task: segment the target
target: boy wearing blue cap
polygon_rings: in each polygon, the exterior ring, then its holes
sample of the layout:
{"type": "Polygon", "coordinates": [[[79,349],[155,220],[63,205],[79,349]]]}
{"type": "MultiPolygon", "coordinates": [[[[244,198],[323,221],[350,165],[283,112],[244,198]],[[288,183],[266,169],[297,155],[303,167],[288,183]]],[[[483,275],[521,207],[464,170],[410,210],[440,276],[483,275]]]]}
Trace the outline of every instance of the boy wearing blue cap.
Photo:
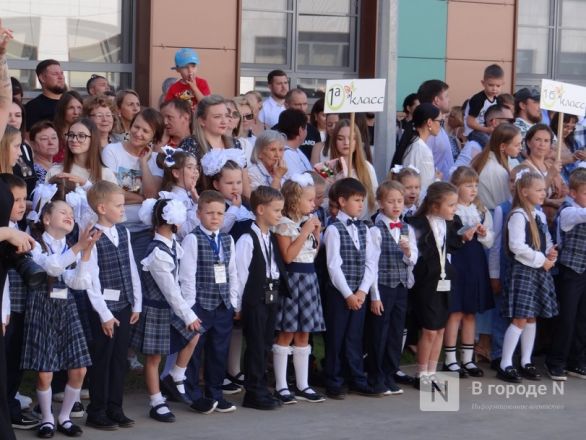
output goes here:
{"type": "Polygon", "coordinates": [[[208,84],[206,80],[196,76],[197,70],[199,63],[199,57],[196,51],[190,48],[182,48],[177,51],[175,55],[175,65],[174,69],[181,75],[181,79],[174,83],[169,89],[164,100],[165,102],[174,99],[191,100],[192,107],[195,111],[197,104],[204,96],[208,96],[211,92],[208,84]]]}

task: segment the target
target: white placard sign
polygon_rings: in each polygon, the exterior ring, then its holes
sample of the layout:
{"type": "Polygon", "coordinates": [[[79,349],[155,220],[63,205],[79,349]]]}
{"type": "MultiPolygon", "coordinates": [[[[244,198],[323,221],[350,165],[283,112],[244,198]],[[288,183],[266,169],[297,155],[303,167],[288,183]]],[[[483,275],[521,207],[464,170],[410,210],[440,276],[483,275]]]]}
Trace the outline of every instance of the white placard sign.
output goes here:
{"type": "Polygon", "coordinates": [[[580,116],[586,115],[586,87],[550,80],[543,79],[541,84],[540,107],[543,109],[565,113],[580,116]]]}
{"type": "Polygon", "coordinates": [[[327,80],[326,87],[324,113],[340,113],[363,112],[378,112],[383,111],[385,102],[385,89],[386,79],[361,79],[327,80]]]}

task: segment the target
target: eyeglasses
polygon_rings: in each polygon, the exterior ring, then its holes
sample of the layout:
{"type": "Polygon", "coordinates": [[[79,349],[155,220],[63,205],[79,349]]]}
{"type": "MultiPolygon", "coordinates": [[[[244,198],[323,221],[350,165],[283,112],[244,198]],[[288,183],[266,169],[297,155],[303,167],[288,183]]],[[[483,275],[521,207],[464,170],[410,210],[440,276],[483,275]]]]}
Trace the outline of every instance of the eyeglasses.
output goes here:
{"type": "Polygon", "coordinates": [[[249,121],[254,119],[254,115],[251,113],[249,114],[242,115],[242,119],[247,120],[249,121]]]}
{"type": "Polygon", "coordinates": [[[88,135],[84,133],[72,133],[70,132],[65,135],[67,141],[72,141],[76,139],[80,142],[85,142],[86,138],[91,138],[91,135],[88,135]]]}
{"type": "Polygon", "coordinates": [[[94,117],[98,119],[111,119],[113,118],[113,114],[106,114],[98,113],[96,114],[90,114],[91,117],[94,117]]]}

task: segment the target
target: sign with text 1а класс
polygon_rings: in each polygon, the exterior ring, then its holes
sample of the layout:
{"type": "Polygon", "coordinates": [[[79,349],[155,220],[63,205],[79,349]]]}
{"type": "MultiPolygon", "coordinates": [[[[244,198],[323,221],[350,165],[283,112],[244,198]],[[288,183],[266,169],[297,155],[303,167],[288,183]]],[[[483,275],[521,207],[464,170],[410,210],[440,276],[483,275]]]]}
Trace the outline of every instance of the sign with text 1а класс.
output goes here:
{"type": "Polygon", "coordinates": [[[352,79],[350,80],[327,80],[326,87],[324,113],[330,113],[375,112],[383,111],[385,102],[385,89],[386,79],[352,79]]]}
{"type": "Polygon", "coordinates": [[[543,79],[541,84],[540,107],[543,109],[579,116],[584,116],[586,113],[586,87],[550,80],[543,79]]]}

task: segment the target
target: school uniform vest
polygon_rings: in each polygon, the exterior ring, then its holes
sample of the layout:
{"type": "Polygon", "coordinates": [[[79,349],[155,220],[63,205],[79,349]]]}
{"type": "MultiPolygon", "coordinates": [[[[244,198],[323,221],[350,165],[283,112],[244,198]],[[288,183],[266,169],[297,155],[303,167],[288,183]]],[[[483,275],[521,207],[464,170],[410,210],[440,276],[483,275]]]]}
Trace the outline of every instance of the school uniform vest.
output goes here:
{"type": "MultiPolygon", "coordinates": [[[[156,283],[150,272],[141,270],[140,273],[143,298],[143,305],[159,309],[170,309],[170,306],[163,294],[156,283]]],[[[177,272],[178,263],[175,249],[170,249],[164,242],[157,240],[153,240],[146,249],[145,256],[149,256],[156,248],[168,254],[173,260],[175,265],[173,272],[177,272]]]]}
{"type": "MultiPolygon", "coordinates": [[[[576,225],[569,231],[565,232],[560,229],[561,241],[561,245],[559,255],[559,262],[569,268],[580,274],[586,270],[586,223],[581,223],[576,225]]],[[[560,213],[566,208],[572,206],[569,202],[565,201],[560,208],[560,213]]]]}
{"type": "MultiPolygon", "coordinates": [[[[259,239],[254,231],[250,231],[249,234],[251,236],[253,244],[253,251],[251,261],[249,267],[249,274],[244,288],[242,300],[243,304],[256,305],[260,303],[264,303],[265,297],[265,289],[267,277],[266,274],[266,262],[259,239]]],[[[270,238],[273,251],[272,256],[279,270],[280,275],[279,282],[279,295],[290,296],[285,265],[280,254],[274,234],[270,233],[270,238]]]]}
{"type": "MultiPolygon", "coordinates": [[[[511,269],[513,260],[506,250],[508,245],[506,241],[508,234],[503,233],[501,239],[502,239],[501,246],[501,250],[499,258],[500,262],[500,278],[502,286],[508,286],[510,279],[511,269]]],[[[505,201],[500,205],[502,212],[502,218],[507,219],[510,212],[512,208],[512,201],[505,201]]],[[[504,222],[504,228],[506,228],[506,222],[504,222]]]]}
{"type": "Polygon", "coordinates": [[[96,243],[99,272],[99,277],[102,290],[107,289],[111,289],[120,291],[120,296],[118,301],[107,301],[108,308],[112,311],[121,311],[129,305],[134,305],[133,284],[132,284],[130,260],[128,234],[124,226],[116,225],[119,241],[117,248],[104,233],[96,243]]]}
{"type": "Polygon", "coordinates": [[[350,289],[354,292],[359,288],[365,273],[366,255],[366,240],[367,228],[365,224],[361,222],[357,224],[359,243],[359,249],[357,249],[352,238],[348,232],[344,224],[337,219],[329,226],[338,228],[340,239],[340,255],[342,259],[342,264],[341,269],[344,275],[350,289]]]}
{"type": "Polygon", "coordinates": [[[198,249],[197,259],[196,284],[196,302],[205,310],[210,311],[216,309],[219,305],[223,303],[227,309],[231,307],[230,296],[229,264],[231,256],[231,240],[229,234],[218,233],[220,245],[223,252],[223,260],[227,281],[226,283],[219,284],[215,282],[214,265],[218,263],[217,258],[214,254],[208,236],[197,226],[192,233],[196,236],[198,249]]]}
{"type": "Polygon", "coordinates": [[[26,300],[27,294],[27,289],[23,280],[21,276],[14,269],[10,269],[7,274],[9,283],[9,293],[10,297],[11,305],[10,309],[11,313],[24,313],[25,309],[26,300]]]}
{"type": "MultiPolygon", "coordinates": [[[[378,221],[375,226],[379,228],[381,235],[381,251],[378,269],[378,282],[379,284],[393,288],[400,284],[407,286],[408,275],[407,266],[403,260],[404,254],[397,242],[393,238],[387,226],[382,221],[378,221]]],[[[404,222],[401,226],[400,234],[408,236],[408,226],[404,222]]]]}

